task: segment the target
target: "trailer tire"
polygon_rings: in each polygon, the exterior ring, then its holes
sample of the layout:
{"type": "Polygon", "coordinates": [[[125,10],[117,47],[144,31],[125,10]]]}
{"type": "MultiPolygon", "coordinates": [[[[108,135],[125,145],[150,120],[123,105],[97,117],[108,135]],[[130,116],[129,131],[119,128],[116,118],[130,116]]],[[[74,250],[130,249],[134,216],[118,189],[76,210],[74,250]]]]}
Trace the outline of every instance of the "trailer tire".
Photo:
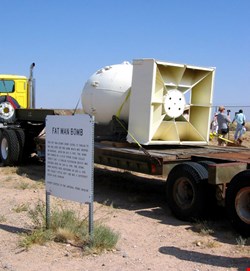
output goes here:
{"type": "Polygon", "coordinates": [[[19,151],[20,149],[18,140],[16,134],[14,130],[7,129],[2,132],[0,140],[0,157],[4,166],[12,166],[17,164],[19,155],[19,151]]]}
{"type": "Polygon", "coordinates": [[[193,162],[184,162],[174,167],[169,174],[166,185],[166,192],[168,204],[172,212],[178,219],[186,221],[192,220],[196,218],[201,217],[205,208],[206,202],[206,192],[208,173],[206,169],[201,165],[197,163],[193,162]]]}
{"type": "MultiPolygon", "coordinates": [[[[206,208],[205,210],[208,215],[209,213],[209,217],[213,217],[216,215],[220,215],[221,208],[218,206],[217,201],[216,195],[217,193],[217,187],[216,185],[212,185],[207,182],[206,193],[205,198],[206,196],[206,208]]],[[[207,160],[202,160],[204,161],[199,161],[198,163],[203,166],[207,171],[209,166],[210,165],[216,164],[216,162],[207,160]]]]}
{"type": "Polygon", "coordinates": [[[208,166],[214,164],[215,164],[215,162],[207,160],[202,160],[204,161],[199,161],[198,163],[203,166],[206,170],[208,170],[208,166]]]}
{"type": "Polygon", "coordinates": [[[6,96],[0,96],[0,122],[3,123],[13,123],[15,120],[15,109],[20,107],[19,103],[16,100],[16,99],[10,96],[8,96],[4,95],[6,96]]]}
{"type": "Polygon", "coordinates": [[[23,130],[21,129],[15,129],[15,131],[19,145],[19,149],[18,164],[19,164],[23,161],[25,160],[25,134],[23,130]]]}
{"type": "Polygon", "coordinates": [[[250,170],[245,170],[235,175],[229,184],[226,191],[226,210],[229,218],[234,228],[244,236],[250,236],[250,170]]]}

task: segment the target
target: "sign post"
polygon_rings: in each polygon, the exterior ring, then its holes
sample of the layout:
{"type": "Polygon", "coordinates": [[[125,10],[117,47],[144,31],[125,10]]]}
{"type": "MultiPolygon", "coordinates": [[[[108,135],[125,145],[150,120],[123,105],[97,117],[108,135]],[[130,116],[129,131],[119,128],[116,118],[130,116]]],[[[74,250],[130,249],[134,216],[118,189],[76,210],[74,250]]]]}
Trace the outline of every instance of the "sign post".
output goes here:
{"type": "Polygon", "coordinates": [[[93,233],[93,179],[94,157],[94,118],[88,115],[82,114],[71,116],[47,116],[46,121],[46,173],[45,177],[46,181],[46,226],[49,227],[50,221],[50,201],[49,199],[50,195],[77,202],[89,204],[89,233],[91,237],[93,233]]]}

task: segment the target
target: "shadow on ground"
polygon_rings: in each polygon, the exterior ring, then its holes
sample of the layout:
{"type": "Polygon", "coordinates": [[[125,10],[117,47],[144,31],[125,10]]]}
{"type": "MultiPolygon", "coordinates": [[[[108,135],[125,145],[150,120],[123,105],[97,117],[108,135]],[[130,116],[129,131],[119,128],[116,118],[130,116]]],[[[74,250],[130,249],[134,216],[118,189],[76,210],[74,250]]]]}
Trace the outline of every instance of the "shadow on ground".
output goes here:
{"type": "Polygon", "coordinates": [[[0,224],[0,229],[1,229],[8,232],[17,234],[24,233],[28,233],[32,231],[27,229],[17,227],[4,224],[0,224]]]}
{"type": "Polygon", "coordinates": [[[242,270],[246,270],[250,265],[250,258],[246,257],[241,257],[235,258],[223,256],[213,255],[205,253],[198,252],[192,251],[187,250],[171,246],[166,246],[158,248],[160,253],[173,256],[181,260],[199,263],[200,264],[208,264],[215,267],[236,268],[240,271],[242,270]]]}

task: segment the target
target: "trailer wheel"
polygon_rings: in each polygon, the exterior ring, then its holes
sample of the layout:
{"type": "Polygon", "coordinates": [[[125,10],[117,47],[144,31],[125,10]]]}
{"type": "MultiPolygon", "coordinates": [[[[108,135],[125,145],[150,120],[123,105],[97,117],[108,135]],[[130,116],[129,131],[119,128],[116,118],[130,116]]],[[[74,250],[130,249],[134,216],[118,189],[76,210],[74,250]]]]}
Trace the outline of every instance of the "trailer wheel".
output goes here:
{"type": "Polygon", "coordinates": [[[174,167],[169,174],[167,181],[166,187],[166,191],[168,204],[173,214],[178,218],[182,220],[191,220],[195,218],[200,217],[203,213],[205,207],[206,199],[205,195],[207,183],[208,174],[206,169],[201,165],[197,163],[193,162],[185,162],[174,167]]]}
{"type": "MultiPolygon", "coordinates": [[[[211,185],[207,183],[206,192],[206,211],[209,215],[213,217],[214,215],[220,211],[220,209],[217,203],[216,192],[216,187],[215,185],[211,185]]],[[[202,161],[199,161],[198,163],[203,166],[207,171],[209,166],[210,165],[217,164],[213,161],[205,160],[202,161]]]]}
{"type": "Polygon", "coordinates": [[[15,132],[16,131],[7,129],[3,131],[0,140],[0,157],[4,166],[12,166],[16,164],[17,164],[19,155],[19,143],[15,132]]]}
{"type": "Polygon", "coordinates": [[[16,108],[20,108],[20,106],[17,101],[13,97],[9,96],[0,96],[0,122],[5,123],[13,123],[15,119],[15,110],[16,108]]]}
{"type": "Polygon", "coordinates": [[[15,131],[19,145],[19,150],[18,163],[21,163],[25,158],[25,147],[24,149],[25,142],[25,134],[23,130],[21,129],[15,129],[15,131]]]}
{"type": "Polygon", "coordinates": [[[245,170],[235,175],[229,184],[226,193],[226,209],[228,216],[234,227],[237,230],[243,235],[250,236],[250,170],[245,170]]]}

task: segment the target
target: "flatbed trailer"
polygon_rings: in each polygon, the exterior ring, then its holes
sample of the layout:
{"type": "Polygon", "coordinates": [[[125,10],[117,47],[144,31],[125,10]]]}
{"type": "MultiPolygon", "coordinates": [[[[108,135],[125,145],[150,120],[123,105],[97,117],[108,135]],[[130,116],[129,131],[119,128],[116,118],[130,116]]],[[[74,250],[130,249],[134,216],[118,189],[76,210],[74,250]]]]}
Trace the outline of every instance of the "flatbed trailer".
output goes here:
{"type": "Polygon", "coordinates": [[[178,218],[182,220],[188,220],[203,216],[206,211],[213,211],[218,205],[225,207],[230,220],[235,228],[243,235],[250,235],[250,149],[243,147],[223,147],[210,145],[206,146],[161,146],[139,147],[135,144],[120,143],[109,141],[102,142],[95,142],[95,163],[131,171],[160,177],[166,181],[166,199],[173,214],[178,218]]]}
{"type": "Polygon", "coordinates": [[[250,166],[250,149],[243,147],[219,147],[211,145],[205,146],[182,146],[178,145],[174,146],[157,146],[143,147],[143,150],[135,144],[122,143],[109,141],[105,141],[101,142],[95,142],[95,161],[96,163],[128,170],[151,175],[159,175],[167,178],[167,176],[174,165],[187,161],[214,161],[215,165],[227,163],[227,164],[238,163],[244,164],[244,167],[249,168],[250,166]]]}
{"type": "MultiPolygon", "coordinates": [[[[166,181],[166,199],[173,214],[178,218],[182,220],[187,220],[202,216],[207,208],[211,209],[216,208],[215,203],[225,207],[229,217],[236,229],[243,235],[250,235],[250,149],[245,147],[195,146],[170,145],[160,146],[139,146],[135,144],[104,139],[96,136],[94,146],[94,162],[102,165],[160,177],[166,181]]],[[[47,115],[67,115],[72,114],[72,111],[65,110],[37,109],[16,109],[15,122],[0,125],[0,157],[4,166],[18,165],[23,162],[26,157],[35,152],[37,155],[44,153],[45,145],[45,138],[42,133],[45,127],[45,120],[47,115]]]]}

